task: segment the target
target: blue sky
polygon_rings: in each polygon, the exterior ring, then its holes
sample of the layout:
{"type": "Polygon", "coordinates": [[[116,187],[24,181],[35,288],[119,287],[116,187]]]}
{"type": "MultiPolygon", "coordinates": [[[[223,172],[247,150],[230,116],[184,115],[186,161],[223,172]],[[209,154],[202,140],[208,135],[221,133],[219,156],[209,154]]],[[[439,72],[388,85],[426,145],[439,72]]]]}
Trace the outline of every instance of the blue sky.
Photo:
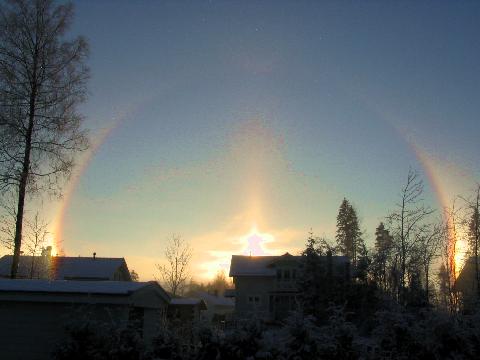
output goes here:
{"type": "MultiPolygon", "coordinates": [[[[409,167],[424,171],[408,142],[413,143],[429,156],[444,189],[453,196],[457,191],[468,191],[479,178],[480,42],[480,3],[471,1],[448,2],[268,1],[194,1],[77,1],[73,33],[85,35],[91,44],[89,99],[81,108],[94,140],[103,129],[113,129],[96,151],[71,194],[63,224],[62,247],[68,255],[124,256],[145,280],[154,274],[154,264],[161,261],[166,240],[171,233],[181,234],[196,249],[192,267],[199,278],[213,273],[232,253],[244,251],[244,237],[255,224],[259,232],[272,235],[264,246],[271,252],[296,251],[303,245],[308,230],[333,238],[336,213],[344,195],[356,205],[370,241],[378,222],[392,209],[409,167]]],[[[438,206],[431,188],[427,187],[426,200],[438,206]]]]}

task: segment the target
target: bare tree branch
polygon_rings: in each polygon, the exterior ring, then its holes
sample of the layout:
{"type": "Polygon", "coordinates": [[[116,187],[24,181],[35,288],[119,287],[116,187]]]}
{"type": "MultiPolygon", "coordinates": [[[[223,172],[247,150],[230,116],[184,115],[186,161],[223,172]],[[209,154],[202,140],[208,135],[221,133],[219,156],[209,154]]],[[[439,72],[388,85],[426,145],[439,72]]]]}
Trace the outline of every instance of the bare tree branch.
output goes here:
{"type": "Polygon", "coordinates": [[[187,280],[189,276],[189,266],[192,255],[192,250],[190,246],[183,238],[178,235],[172,235],[166,248],[165,252],[165,256],[167,263],[166,265],[157,264],[156,267],[160,274],[168,291],[174,296],[182,294],[187,280]]]}

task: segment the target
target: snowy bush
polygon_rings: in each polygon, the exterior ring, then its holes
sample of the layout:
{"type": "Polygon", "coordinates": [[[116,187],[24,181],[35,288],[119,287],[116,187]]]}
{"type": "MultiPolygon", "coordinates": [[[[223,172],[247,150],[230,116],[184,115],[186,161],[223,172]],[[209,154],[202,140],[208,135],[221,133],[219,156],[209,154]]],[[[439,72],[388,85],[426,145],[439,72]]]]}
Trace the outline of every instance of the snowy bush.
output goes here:
{"type": "Polygon", "coordinates": [[[149,357],[151,357],[154,359],[176,360],[180,360],[184,357],[182,357],[181,345],[180,340],[176,333],[164,325],[160,327],[157,335],[153,338],[151,346],[149,353],[149,357]]]}
{"type": "Polygon", "coordinates": [[[161,359],[184,360],[273,360],[352,359],[477,359],[480,352],[480,312],[467,315],[452,315],[428,309],[414,311],[399,305],[389,304],[375,314],[367,332],[361,324],[362,318],[353,316],[342,307],[331,307],[324,310],[328,317],[326,321],[304,313],[299,310],[291,314],[282,324],[268,327],[256,321],[247,321],[225,331],[205,323],[192,324],[188,332],[190,337],[171,324],[164,323],[151,343],[146,346],[139,333],[132,327],[120,329],[104,324],[89,322],[70,327],[65,342],[55,350],[54,359],[91,360],[157,360],[161,359]],[[359,328],[364,329],[360,335],[359,328]]]}
{"type": "Polygon", "coordinates": [[[91,360],[143,360],[147,358],[145,354],[145,346],[139,333],[133,328],[128,327],[123,329],[119,329],[103,323],[88,322],[74,325],[67,329],[67,336],[65,341],[56,348],[53,354],[53,358],[59,360],[91,360]]]}
{"type": "Polygon", "coordinates": [[[283,351],[283,357],[290,360],[303,359],[317,359],[319,355],[319,351],[318,347],[320,343],[329,343],[323,339],[319,339],[322,335],[319,328],[315,324],[315,318],[309,315],[305,315],[301,312],[295,312],[287,319],[283,331],[284,338],[282,339],[283,351]]]}
{"type": "Polygon", "coordinates": [[[377,327],[372,331],[371,338],[375,344],[374,355],[370,358],[377,359],[389,358],[404,359],[477,359],[480,349],[480,326],[475,316],[452,315],[430,310],[419,312],[408,312],[403,309],[399,308],[377,313],[377,327]]]}
{"type": "Polygon", "coordinates": [[[261,352],[262,348],[263,328],[258,321],[253,320],[239,324],[233,329],[222,332],[215,331],[212,329],[204,328],[199,335],[201,344],[196,358],[200,360],[215,359],[256,359],[257,353],[261,352]]]}

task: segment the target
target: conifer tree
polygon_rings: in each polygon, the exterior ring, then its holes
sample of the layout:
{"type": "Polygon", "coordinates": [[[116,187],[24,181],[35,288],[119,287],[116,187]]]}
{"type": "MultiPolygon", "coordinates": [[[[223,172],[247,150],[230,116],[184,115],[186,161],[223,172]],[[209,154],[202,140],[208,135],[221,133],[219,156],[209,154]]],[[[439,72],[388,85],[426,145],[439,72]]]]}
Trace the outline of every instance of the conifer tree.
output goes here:
{"type": "Polygon", "coordinates": [[[360,230],[357,214],[355,209],[345,197],[340,206],[338,215],[337,216],[337,223],[336,240],[340,251],[344,256],[348,256],[355,267],[360,257],[366,256],[365,247],[363,240],[361,237],[362,234],[360,230]]]}
{"type": "Polygon", "coordinates": [[[384,291],[387,290],[387,286],[388,282],[387,277],[387,267],[390,260],[393,246],[393,238],[385,227],[382,221],[376,229],[375,236],[375,251],[376,251],[374,260],[375,264],[375,268],[377,280],[380,284],[384,291]]]}
{"type": "Polygon", "coordinates": [[[303,311],[307,314],[311,315],[315,313],[317,298],[317,293],[319,282],[318,278],[321,272],[320,265],[319,256],[317,248],[317,242],[313,234],[310,233],[306,243],[306,247],[302,253],[302,276],[301,276],[298,284],[300,297],[299,296],[303,311]]]}

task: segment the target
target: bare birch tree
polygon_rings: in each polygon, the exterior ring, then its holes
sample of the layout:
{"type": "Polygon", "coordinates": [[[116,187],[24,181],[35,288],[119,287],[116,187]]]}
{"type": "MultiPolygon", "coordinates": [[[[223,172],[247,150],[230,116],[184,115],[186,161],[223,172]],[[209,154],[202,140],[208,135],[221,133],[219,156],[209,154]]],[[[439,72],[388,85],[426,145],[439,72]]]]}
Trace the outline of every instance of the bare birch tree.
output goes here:
{"type": "Polygon", "coordinates": [[[457,229],[459,220],[459,210],[456,205],[456,199],[454,199],[451,206],[444,209],[444,222],[442,234],[441,254],[442,258],[441,268],[439,273],[440,283],[440,289],[443,293],[448,310],[452,313],[456,312],[458,307],[458,297],[456,289],[456,283],[457,267],[455,257],[457,250],[457,245],[458,233],[457,229]]]}
{"type": "Polygon", "coordinates": [[[74,156],[77,151],[86,149],[88,143],[85,131],[81,130],[82,118],[77,111],[78,104],[85,99],[86,87],[89,71],[85,65],[88,49],[86,41],[80,37],[70,40],[65,40],[65,35],[72,22],[73,8],[71,3],[54,4],[52,0],[10,0],[0,5],[0,189],[15,188],[18,195],[15,225],[14,254],[11,271],[11,277],[16,278],[22,242],[23,220],[27,193],[42,190],[55,192],[59,191],[62,179],[69,174],[74,163],[74,156]]]}
{"type": "Polygon", "coordinates": [[[433,211],[424,204],[422,197],[424,185],[417,172],[410,169],[408,173],[406,182],[400,194],[400,202],[396,205],[396,209],[387,217],[391,233],[394,238],[395,245],[399,260],[400,279],[398,285],[398,296],[401,302],[405,300],[405,294],[407,270],[407,264],[410,255],[415,246],[416,236],[423,222],[433,211]]]}
{"type": "Polygon", "coordinates": [[[436,223],[431,224],[426,224],[419,229],[420,230],[416,235],[416,248],[422,266],[425,279],[425,293],[426,303],[430,305],[430,269],[433,261],[439,254],[442,237],[442,224],[436,223]]]}
{"type": "Polygon", "coordinates": [[[13,253],[14,248],[15,232],[15,224],[17,216],[16,213],[16,206],[15,198],[8,194],[4,194],[3,198],[3,202],[1,207],[0,222],[0,241],[5,248],[10,252],[13,253]]]}
{"type": "Polygon", "coordinates": [[[28,252],[31,256],[31,260],[29,274],[30,279],[34,278],[35,274],[46,274],[50,265],[49,262],[50,258],[42,258],[40,264],[38,264],[37,259],[40,255],[44,255],[44,245],[46,244],[48,233],[48,223],[43,220],[37,212],[31,221],[26,220],[27,230],[27,246],[28,252]]]}
{"type": "Polygon", "coordinates": [[[192,249],[188,243],[180,235],[172,235],[166,248],[165,252],[165,256],[167,263],[167,265],[155,264],[163,279],[164,284],[169,292],[174,296],[182,294],[184,288],[189,275],[189,264],[193,254],[192,249]]]}

